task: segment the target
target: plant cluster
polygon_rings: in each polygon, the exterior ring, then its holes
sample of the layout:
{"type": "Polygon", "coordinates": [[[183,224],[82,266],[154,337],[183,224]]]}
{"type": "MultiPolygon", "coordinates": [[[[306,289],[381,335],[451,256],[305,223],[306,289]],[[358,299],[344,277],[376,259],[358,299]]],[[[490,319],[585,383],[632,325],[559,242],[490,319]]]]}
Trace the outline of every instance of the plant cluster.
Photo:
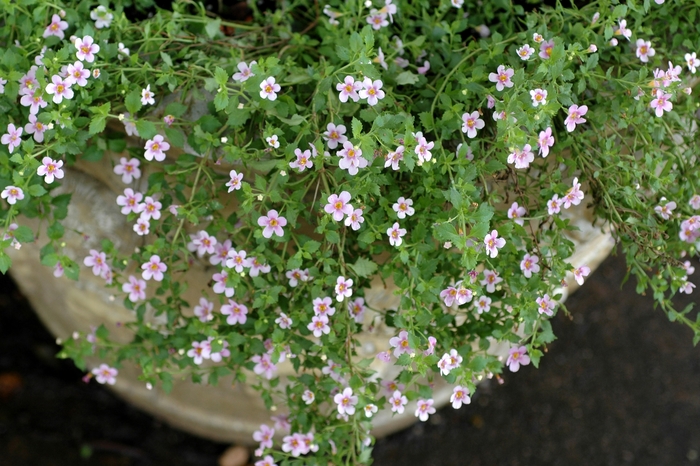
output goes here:
{"type": "MultiPolygon", "coordinates": [[[[275,10],[261,11],[251,2],[253,22],[231,22],[208,14],[202,4],[181,0],[143,20],[129,19],[124,12],[152,8],[148,1],[0,1],[0,173],[6,248],[39,243],[42,263],[74,281],[85,273],[100,276],[134,313],[133,342],[115,346],[104,326],[66,341],[63,353],[85,369],[87,358],[98,356],[101,365],[88,374],[101,383],[115,384],[122,361],[138,362],[144,383],[169,389],[176,377],[215,385],[224,376],[256,386],[268,407],[286,406],[289,411],[255,433],[259,466],[306,464],[364,464],[371,461],[371,420],[379,410],[412,410],[422,422],[435,412],[432,384],[439,378],[453,385],[452,407],[468,404],[479,380],[538,361],[553,338],[550,317],[567,309],[559,301],[567,273],[582,283],[590,268],[566,262],[572,253],[570,208],[591,207],[601,228],[609,228],[621,245],[641,293],[649,289],[669,318],[688,324],[700,341],[700,317],[672,308],[673,293],[693,291],[691,257],[696,255],[700,230],[695,83],[699,7],[692,1],[595,1],[582,8],[540,5],[530,11],[509,1],[419,0],[330,1],[325,7],[303,0],[280,1],[275,10]],[[125,190],[114,199],[143,242],[137,251],[119,251],[107,239],[86,257],[69,257],[64,251],[64,220],[71,195],[52,192],[71,174],[69,167],[108,157],[125,190]],[[372,367],[375,358],[358,357],[356,336],[383,325],[397,330],[376,358],[402,368],[396,380],[381,380],[372,367]],[[196,302],[186,302],[187,272],[194,262],[208,264],[213,281],[196,302]],[[363,294],[376,276],[401,299],[397,309],[372,309],[363,294]],[[512,347],[506,361],[488,352],[491,341],[506,342],[512,347]],[[145,322],[149,311],[165,322],[159,329],[145,322]],[[191,117],[198,101],[208,105],[203,117],[191,117]],[[295,374],[280,378],[279,366],[292,365],[295,374]],[[42,220],[37,230],[24,225],[28,217],[42,220]]],[[[0,269],[10,268],[10,255],[1,252],[0,269]]]]}

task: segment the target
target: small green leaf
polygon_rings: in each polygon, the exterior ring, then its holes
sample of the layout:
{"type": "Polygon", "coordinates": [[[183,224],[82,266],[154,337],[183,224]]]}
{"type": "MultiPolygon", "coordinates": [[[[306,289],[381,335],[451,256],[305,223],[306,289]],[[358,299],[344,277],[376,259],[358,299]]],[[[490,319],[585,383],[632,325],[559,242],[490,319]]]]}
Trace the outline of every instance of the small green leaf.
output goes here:
{"type": "Polygon", "coordinates": [[[348,266],[354,273],[360,277],[368,277],[374,274],[378,267],[376,263],[362,257],[361,257],[353,264],[348,264],[348,266]]]}
{"type": "Polygon", "coordinates": [[[222,87],[225,87],[227,82],[229,78],[227,72],[220,67],[216,67],[215,70],[215,79],[218,84],[222,87]]]}
{"type": "Polygon", "coordinates": [[[137,90],[133,90],[126,95],[125,101],[125,105],[127,109],[130,113],[132,117],[140,110],[142,106],[141,99],[141,93],[137,90]]]}
{"type": "Polygon", "coordinates": [[[143,120],[137,120],[135,124],[138,132],[141,138],[146,139],[151,139],[157,134],[157,130],[155,126],[151,121],[143,120]]]}
{"type": "Polygon", "coordinates": [[[47,192],[45,188],[39,184],[35,184],[30,186],[27,191],[33,197],[39,197],[43,195],[47,192]]]}
{"type": "Polygon", "coordinates": [[[47,234],[50,239],[58,240],[59,239],[63,236],[64,232],[64,228],[60,223],[56,222],[52,223],[47,229],[47,234]]]}
{"type": "Polygon", "coordinates": [[[208,23],[205,28],[206,32],[210,39],[214,39],[219,32],[220,30],[221,23],[221,19],[218,18],[208,23]]]}
{"type": "Polygon", "coordinates": [[[214,100],[214,105],[217,111],[222,111],[228,106],[229,102],[229,97],[227,91],[223,89],[219,92],[218,92],[214,100]]]}
{"type": "Polygon", "coordinates": [[[34,241],[34,237],[33,233],[31,229],[25,226],[19,226],[13,233],[14,237],[21,243],[28,243],[34,241]]]}
{"type": "Polygon", "coordinates": [[[418,82],[419,76],[409,71],[405,71],[401,73],[396,77],[396,83],[399,85],[403,85],[414,84],[418,82]]]}
{"type": "Polygon", "coordinates": [[[353,117],[352,120],[352,129],[353,137],[357,139],[361,137],[362,133],[362,124],[357,118],[353,117]]]}
{"type": "Polygon", "coordinates": [[[94,144],[87,147],[81,156],[81,160],[88,161],[92,161],[92,162],[101,160],[103,156],[104,152],[103,150],[99,148],[96,144],[94,144]]]}
{"type": "Polygon", "coordinates": [[[10,257],[3,251],[4,252],[0,252],[0,273],[5,274],[11,265],[12,262],[10,257]]]}
{"type": "Polygon", "coordinates": [[[173,128],[166,128],[165,131],[167,141],[171,144],[176,147],[182,148],[184,147],[185,139],[183,134],[180,130],[173,128]]]}
{"type": "Polygon", "coordinates": [[[92,118],[89,128],[89,134],[94,135],[100,133],[105,129],[106,123],[106,117],[101,115],[97,115],[92,118]]]}
{"type": "Polygon", "coordinates": [[[316,252],[320,248],[321,244],[320,242],[312,240],[308,240],[304,245],[304,248],[307,252],[312,253],[316,252]]]}
{"type": "Polygon", "coordinates": [[[166,106],[164,114],[168,115],[172,115],[176,117],[180,117],[186,112],[187,108],[186,106],[178,102],[172,102],[166,106]]]}

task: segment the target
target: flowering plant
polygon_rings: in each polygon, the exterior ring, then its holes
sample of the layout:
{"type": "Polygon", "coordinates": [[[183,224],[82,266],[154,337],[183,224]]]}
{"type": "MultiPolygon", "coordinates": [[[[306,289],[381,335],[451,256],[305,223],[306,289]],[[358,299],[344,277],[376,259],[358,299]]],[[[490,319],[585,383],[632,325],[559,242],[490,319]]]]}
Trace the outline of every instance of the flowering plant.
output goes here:
{"type": "MultiPolygon", "coordinates": [[[[689,326],[700,341],[700,319],[671,305],[674,292],[693,292],[691,257],[696,255],[700,233],[699,169],[693,149],[697,121],[692,79],[700,62],[688,37],[699,8],[690,2],[593,2],[581,9],[539,7],[531,12],[508,2],[446,1],[331,1],[321,11],[316,3],[293,0],[263,12],[251,1],[252,23],[224,20],[189,0],[174,1],[170,10],[154,9],[148,0],[105,2],[5,2],[0,14],[0,188],[5,201],[3,250],[35,241],[43,264],[74,281],[82,274],[98,275],[134,314],[132,342],[114,345],[105,326],[65,342],[63,354],[85,369],[87,357],[101,362],[92,372],[98,383],[118,383],[120,364],[130,360],[140,364],[143,382],[169,389],[175,377],[213,384],[225,375],[254,384],[268,407],[287,406],[288,418],[256,431],[258,466],[371,462],[371,419],[380,409],[402,414],[407,407],[423,422],[435,412],[433,388],[438,379],[454,386],[451,399],[454,409],[468,403],[479,379],[538,362],[553,336],[549,318],[565,306],[560,301],[567,274],[581,284],[590,271],[587,264],[568,264],[574,245],[566,234],[576,229],[566,211],[587,205],[621,245],[641,293],[648,289],[668,316],[689,326]],[[124,187],[115,200],[143,243],[134,251],[120,250],[107,238],[86,257],[72,257],[64,249],[64,224],[72,194],[60,190],[74,168],[93,162],[107,163],[124,187]],[[396,330],[383,351],[369,358],[358,356],[358,335],[384,325],[396,330]],[[400,299],[395,309],[373,308],[363,295],[375,276],[400,299]],[[186,300],[188,269],[208,263],[212,284],[186,300]],[[395,380],[381,380],[374,369],[378,360],[399,368],[395,380]],[[487,351],[495,341],[508,344],[507,360],[487,351]],[[163,318],[159,329],[146,323],[148,310],[163,318]],[[277,371],[288,360],[295,374],[282,379],[277,371]]],[[[0,268],[4,273],[12,265],[8,251],[0,253],[0,268]]]]}

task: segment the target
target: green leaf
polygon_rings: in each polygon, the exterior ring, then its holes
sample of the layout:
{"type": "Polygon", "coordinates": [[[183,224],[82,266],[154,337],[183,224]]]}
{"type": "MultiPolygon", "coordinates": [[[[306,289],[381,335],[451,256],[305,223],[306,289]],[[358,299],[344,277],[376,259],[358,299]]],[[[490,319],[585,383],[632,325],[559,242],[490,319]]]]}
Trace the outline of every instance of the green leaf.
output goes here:
{"type": "Polygon", "coordinates": [[[45,188],[39,184],[35,184],[35,185],[30,186],[27,191],[33,197],[39,197],[43,195],[47,192],[45,188]]]}
{"type": "Polygon", "coordinates": [[[87,147],[81,156],[81,160],[90,161],[95,162],[93,161],[98,161],[102,159],[104,152],[103,150],[99,148],[96,144],[94,144],[87,147]]]}
{"type": "Polygon", "coordinates": [[[419,76],[409,71],[405,71],[401,73],[396,77],[396,83],[399,85],[403,85],[414,84],[418,82],[419,76]]]}
{"type": "Polygon", "coordinates": [[[320,248],[321,244],[320,242],[312,240],[309,240],[304,244],[304,248],[307,252],[312,253],[316,252],[320,248]]]}
{"type": "Polygon", "coordinates": [[[126,95],[125,101],[125,105],[132,117],[140,110],[142,106],[141,99],[141,93],[137,90],[133,90],[126,95]]]}
{"type": "Polygon", "coordinates": [[[180,130],[173,128],[166,128],[165,131],[167,141],[176,147],[182,148],[184,147],[185,139],[183,134],[180,130]]]}
{"type": "Polygon", "coordinates": [[[34,237],[33,233],[31,229],[25,226],[19,226],[13,233],[14,237],[21,243],[28,243],[34,241],[34,237]]]}
{"type": "Polygon", "coordinates": [[[365,258],[361,257],[353,264],[348,264],[348,266],[357,276],[362,277],[368,277],[374,274],[378,267],[376,263],[365,258]]]}
{"type": "Polygon", "coordinates": [[[362,124],[357,118],[353,117],[352,120],[352,130],[353,136],[355,139],[359,139],[361,137],[362,133],[362,128],[363,130],[362,124]]]}
{"type": "Polygon", "coordinates": [[[187,108],[186,106],[178,102],[172,102],[166,106],[164,114],[168,115],[172,115],[176,117],[180,117],[186,112],[187,108]]]}
{"type": "Polygon", "coordinates": [[[64,267],[64,272],[65,276],[72,280],[77,281],[79,277],[80,270],[77,264],[73,261],[64,256],[62,263],[63,269],[64,267]]]}
{"type": "Polygon", "coordinates": [[[64,236],[64,227],[59,223],[57,222],[52,223],[47,229],[47,234],[50,239],[58,240],[59,239],[64,236]]]}
{"type": "Polygon", "coordinates": [[[221,23],[221,19],[218,18],[208,23],[205,28],[206,32],[210,39],[214,39],[219,32],[220,30],[221,23]]]}
{"type": "Polygon", "coordinates": [[[3,251],[4,252],[0,252],[0,272],[2,272],[2,274],[5,274],[11,265],[12,262],[10,257],[3,251]]]}
{"type": "Polygon", "coordinates": [[[89,128],[89,134],[94,135],[100,133],[105,129],[106,123],[106,117],[102,115],[97,115],[92,118],[89,128]]]}
{"type": "Polygon", "coordinates": [[[222,87],[225,87],[227,82],[229,78],[227,72],[220,67],[216,67],[215,70],[215,79],[218,84],[222,87]]]}
{"type": "Polygon", "coordinates": [[[229,97],[227,91],[223,89],[218,92],[214,100],[214,105],[217,111],[222,111],[228,106],[229,102],[229,97]]]}
{"type": "Polygon", "coordinates": [[[138,132],[141,138],[146,139],[151,139],[157,134],[157,130],[155,126],[151,121],[143,120],[137,120],[135,124],[138,132]]]}

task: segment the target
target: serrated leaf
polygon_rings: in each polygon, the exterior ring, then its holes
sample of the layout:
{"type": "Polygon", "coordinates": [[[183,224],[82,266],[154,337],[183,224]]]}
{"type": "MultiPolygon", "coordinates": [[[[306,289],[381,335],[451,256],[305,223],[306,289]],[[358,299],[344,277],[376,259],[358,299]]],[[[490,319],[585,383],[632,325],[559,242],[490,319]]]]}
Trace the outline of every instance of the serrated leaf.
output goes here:
{"type": "Polygon", "coordinates": [[[14,230],[13,235],[20,243],[28,243],[34,241],[34,237],[33,233],[31,229],[25,226],[20,226],[14,230]]]}
{"type": "Polygon", "coordinates": [[[12,262],[10,257],[3,251],[4,252],[0,252],[0,273],[5,274],[11,265],[12,262]]]}
{"type": "Polygon", "coordinates": [[[352,120],[352,126],[353,138],[357,139],[361,137],[362,133],[362,124],[357,118],[353,117],[352,120]]]}
{"type": "Polygon", "coordinates": [[[105,129],[106,123],[106,117],[102,115],[98,115],[93,117],[89,126],[89,134],[94,135],[100,133],[105,129]]]}
{"type": "Polygon", "coordinates": [[[348,264],[348,266],[354,273],[360,277],[368,277],[374,274],[378,267],[376,263],[365,258],[361,257],[353,264],[348,264]]]}
{"type": "Polygon", "coordinates": [[[229,78],[227,72],[220,67],[216,67],[215,70],[215,79],[218,84],[222,87],[225,87],[227,82],[229,78]]]}
{"type": "Polygon", "coordinates": [[[405,71],[401,73],[396,77],[396,83],[399,85],[404,85],[413,84],[417,83],[419,79],[418,75],[409,71],[405,71]]]}
{"type": "Polygon", "coordinates": [[[133,117],[142,107],[141,99],[141,95],[139,91],[134,90],[127,94],[125,101],[125,105],[127,109],[133,117]]]}
{"type": "Polygon", "coordinates": [[[45,188],[44,187],[38,184],[34,184],[36,185],[31,185],[27,190],[29,194],[33,197],[39,197],[43,195],[47,192],[45,188]]]}
{"type": "Polygon", "coordinates": [[[143,120],[137,120],[135,124],[138,132],[141,138],[146,139],[151,139],[157,134],[157,130],[155,125],[151,121],[143,120]]]}
{"type": "Polygon", "coordinates": [[[312,253],[316,252],[320,248],[321,244],[320,242],[312,240],[308,240],[304,245],[304,250],[310,253],[312,253]]]}
{"type": "Polygon", "coordinates": [[[218,92],[214,100],[214,105],[217,111],[222,111],[228,106],[229,102],[229,97],[227,91],[224,89],[218,92]]]}
{"type": "Polygon", "coordinates": [[[180,130],[173,128],[166,128],[165,131],[167,141],[171,144],[176,147],[182,148],[184,147],[185,139],[183,134],[180,130]]]}
{"type": "Polygon", "coordinates": [[[210,39],[214,39],[219,32],[220,31],[221,23],[221,19],[217,18],[217,19],[210,21],[205,27],[206,32],[210,39]]]}
{"type": "Polygon", "coordinates": [[[164,114],[168,115],[172,115],[176,117],[180,117],[184,114],[187,109],[186,106],[178,102],[171,102],[166,106],[164,114]]]}

